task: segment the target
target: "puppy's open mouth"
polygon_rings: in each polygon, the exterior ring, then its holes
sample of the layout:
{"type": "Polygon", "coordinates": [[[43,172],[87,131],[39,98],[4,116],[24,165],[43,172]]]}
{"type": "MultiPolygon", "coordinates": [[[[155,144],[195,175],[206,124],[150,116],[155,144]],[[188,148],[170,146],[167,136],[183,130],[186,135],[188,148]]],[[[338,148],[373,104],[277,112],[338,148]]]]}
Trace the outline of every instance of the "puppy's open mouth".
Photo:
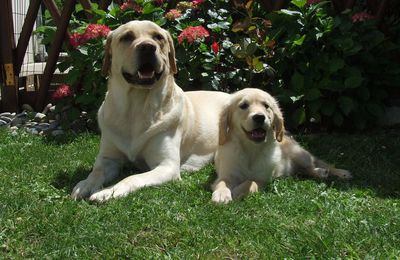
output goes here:
{"type": "Polygon", "coordinates": [[[242,126],[244,132],[245,132],[248,138],[253,141],[258,143],[261,142],[265,141],[266,137],[266,130],[265,130],[262,128],[257,128],[250,131],[246,131],[242,126]]]}
{"type": "Polygon", "coordinates": [[[154,84],[157,80],[159,80],[164,70],[161,70],[158,74],[154,65],[150,63],[143,63],[136,72],[136,73],[132,74],[127,72],[123,70],[122,73],[123,76],[126,81],[131,84],[144,85],[150,85],[154,84]]]}

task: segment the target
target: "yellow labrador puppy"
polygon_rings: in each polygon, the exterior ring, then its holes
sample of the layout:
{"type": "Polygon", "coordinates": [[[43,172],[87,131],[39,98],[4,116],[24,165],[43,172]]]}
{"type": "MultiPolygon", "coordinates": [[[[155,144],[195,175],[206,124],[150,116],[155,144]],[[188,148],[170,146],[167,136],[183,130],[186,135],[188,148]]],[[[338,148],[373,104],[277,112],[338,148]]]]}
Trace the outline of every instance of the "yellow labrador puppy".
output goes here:
{"type": "Polygon", "coordinates": [[[218,143],[218,116],[229,99],[228,93],[199,91],[185,93],[174,83],[174,76],[176,72],[175,53],[172,39],[169,33],[151,21],[133,21],[121,26],[109,34],[106,44],[103,72],[109,74],[107,95],[97,115],[101,132],[100,148],[92,171],[87,178],[76,185],[72,192],[73,199],[86,198],[95,201],[105,201],[113,198],[122,197],[143,187],[161,184],[173,180],[180,180],[180,170],[197,170],[213,159],[218,143]],[[132,161],[145,172],[127,177],[114,185],[102,188],[117,176],[125,161],[132,161]]]}
{"type": "Polygon", "coordinates": [[[238,198],[250,192],[256,192],[259,187],[278,177],[287,176],[298,173],[318,178],[326,178],[330,175],[349,179],[351,175],[347,170],[337,169],[318,159],[304,149],[294,140],[284,134],[284,126],[283,117],[276,100],[269,94],[259,89],[249,88],[237,92],[231,96],[230,102],[221,114],[220,121],[219,147],[217,151],[215,161],[218,178],[213,186],[212,200],[217,203],[227,203],[233,199],[238,198]]]}

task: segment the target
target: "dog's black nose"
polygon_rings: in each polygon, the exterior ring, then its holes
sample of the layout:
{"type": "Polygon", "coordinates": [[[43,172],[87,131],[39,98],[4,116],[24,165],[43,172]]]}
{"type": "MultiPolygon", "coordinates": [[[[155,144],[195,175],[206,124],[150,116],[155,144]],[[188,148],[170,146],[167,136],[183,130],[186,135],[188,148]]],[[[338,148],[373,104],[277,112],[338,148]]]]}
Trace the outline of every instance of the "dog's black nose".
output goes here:
{"type": "Polygon", "coordinates": [[[252,116],[253,121],[258,124],[263,124],[265,120],[265,116],[262,114],[256,114],[252,116]]]}
{"type": "Polygon", "coordinates": [[[137,47],[138,49],[141,53],[146,55],[147,54],[153,54],[156,50],[156,46],[154,44],[147,42],[142,42],[144,43],[140,43],[137,47]]]}

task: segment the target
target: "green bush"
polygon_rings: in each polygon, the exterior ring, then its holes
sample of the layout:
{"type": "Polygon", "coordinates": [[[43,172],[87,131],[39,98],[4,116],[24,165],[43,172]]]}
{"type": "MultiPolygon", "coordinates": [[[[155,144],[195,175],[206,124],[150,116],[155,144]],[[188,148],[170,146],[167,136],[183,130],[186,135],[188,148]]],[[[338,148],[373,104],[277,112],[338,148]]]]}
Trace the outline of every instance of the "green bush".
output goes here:
{"type": "MultiPolygon", "coordinates": [[[[65,46],[69,57],[58,65],[60,70],[69,69],[65,83],[72,87],[71,95],[58,95],[57,108],[67,110],[67,121],[72,121],[79,116],[80,111],[85,111],[93,119],[106,91],[105,80],[100,74],[103,52],[104,33],[99,32],[93,37],[85,37],[85,33],[93,36],[88,29],[93,24],[101,24],[113,29],[126,22],[133,20],[152,20],[170,32],[175,41],[177,63],[179,71],[175,79],[184,90],[203,89],[231,92],[250,86],[267,90],[278,98],[285,112],[288,126],[293,129],[302,126],[312,126],[334,128],[352,128],[363,129],[376,120],[384,111],[383,105],[389,90],[399,82],[400,69],[391,58],[399,46],[390,41],[377,27],[374,20],[365,13],[353,13],[334,14],[330,2],[293,0],[287,9],[267,14],[258,1],[234,1],[222,0],[208,1],[194,0],[190,2],[179,1],[176,6],[171,4],[176,1],[148,0],[127,1],[121,7],[113,3],[106,12],[101,10],[93,3],[91,13],[93,18],[86,20],[82,6],[78,4],[70,25],[72,33],[71,42],[73,47],[65,46]],[[201,30],[203,37],[191,38],[192,30],[201,30]]],[[[40,28],[49,41],[53,35],[54,27],[50,18],[47,26],[40,28]]]]}

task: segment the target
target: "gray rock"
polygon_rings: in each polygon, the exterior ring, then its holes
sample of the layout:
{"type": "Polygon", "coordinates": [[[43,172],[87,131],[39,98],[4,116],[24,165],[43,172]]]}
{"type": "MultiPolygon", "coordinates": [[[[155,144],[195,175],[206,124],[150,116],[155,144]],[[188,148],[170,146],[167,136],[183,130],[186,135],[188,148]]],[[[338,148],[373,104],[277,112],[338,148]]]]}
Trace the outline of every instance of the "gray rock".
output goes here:
{"type": "Polygon", "coordinates": [[[50,124],[48,123],[39,123],[39,124],[35,126],[35,130],[36,128],[39,132],[44,131],[44,132],[48,130],[50,128],[50,124]]]}
{"type": "Polygon", "coordinates": [[[27,128],[26,130],[27,132],[35,135],[39,134],[39,131],[37,129],[33,128],[27,128]]]}
{"type": "Polygon", "coordinates": [[[385,110],[385,115],[381,118],[380,119],[379,123],[384,126],[392,126],[400,124],[400,106],[392,106],[390,107],[386,107],[385,110]]]}
{"type": "Polygon", "coordinates": [[[48,105],[45,105],[47,106],[43,109],[42,114],[47,114],[52,106],[53,106],[50,102],[48,105]]]}
{"type": "Polygon", "coordinates": [[[36,113],[35,118],[34,116],[34,121],[37,122],[45,122],[47,120],[47,116],[45,114],[41,113],[36,113]]]}
{"type": "Polygon", "coordinates": [[[12,120],[12,118],[4,116],[0,116],[0,120],[2,120],[6,122],[6,123],[10,123],[12,120]]]}
{"type": "Polygon", "coordinates": [[[55,130],[51,132],[52,136],[59,136],[64,134],[64,131],[62,130],[55,130]]]}
{"type": "Polygon", "coordinates": [[[23,104],[22,106],[22,110],[30,112],[33,112],[35,110],[28,104],[23,104]]]}
{"type": "Polygon", "coordinates": [[[12,126],[17,126],[19,127],[25,124],[27,120],[27,118],[21,117],[16,117],[13,119],[12,120],[10,124],[12,126]]]}
{"type": "Polygon", "coordinates": [[[20,118],[25,117],[27,117],[28,113],[25,111],[24,111],[20,113],[15,116],[16,117],[20,118]]]}
{"type": "Polygon", "coordinates": [[[17,126],[11,126],[10,129],[11,131],[15,131],[19,129],[18,128],[17,126]]]}
{"type": "Polygon", "coordinates": [[[0,127],[8,125],[7,124],[7,122],[0,119],[0,127]]]}
{"type": "Polygon", "coordinates": [[[9,118],[13,116],[12,115],[10,112],[3,112],[5,113],[0,113],[0,117],[3,117],[4,116],[9,118]]]}

